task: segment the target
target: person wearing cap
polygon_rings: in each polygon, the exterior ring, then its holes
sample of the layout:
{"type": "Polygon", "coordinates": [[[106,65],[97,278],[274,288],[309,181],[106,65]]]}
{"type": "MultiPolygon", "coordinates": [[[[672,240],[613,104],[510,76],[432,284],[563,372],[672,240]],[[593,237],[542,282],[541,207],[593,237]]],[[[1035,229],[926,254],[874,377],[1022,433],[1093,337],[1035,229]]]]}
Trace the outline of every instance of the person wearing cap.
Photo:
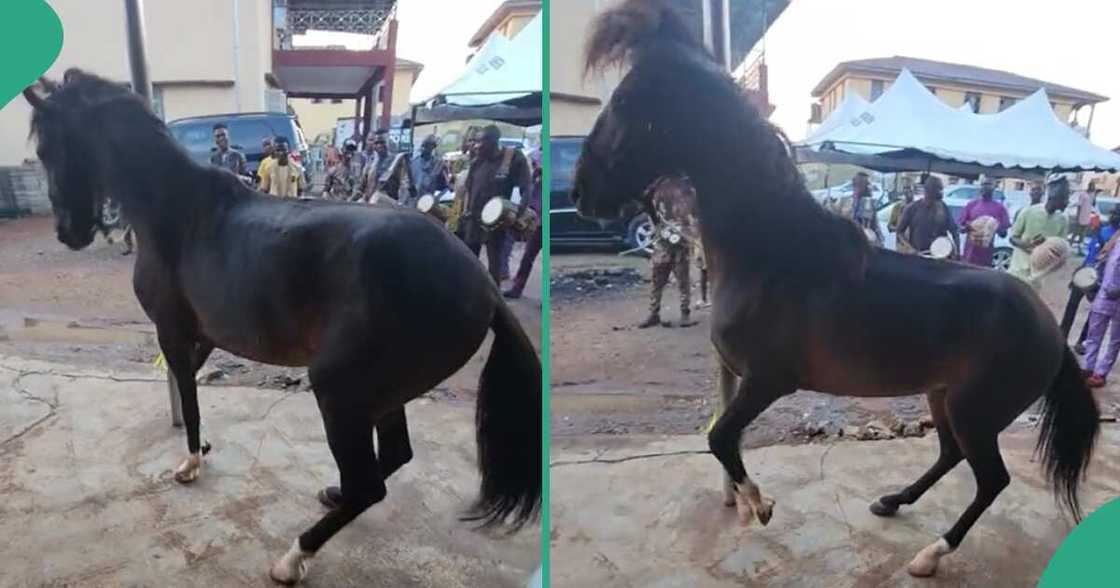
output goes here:
{"type": "Polygon", "coordinates": [[[1047,202],[1029,206],[1017,216],[1010,232],[1010,241],[1013,247],[1013,251],[1009,269],[1009,273],[1027,282],[1037,289],[1040,285],[1039,280],[1032,277],[1031,264],[1031,252],[1048,238],[1055,237],[1065,238],[1068,234],[1068,219],[1064,211],[1068,203],[1069,193],[1068,181],[1064,177],[1060,177],[1049,184],[1047,202]]]}
{"type": "Polygon", "coordinates": [[[352,139],[347,139],[344,143],[339,160],[328,170],[324,187],[322,193],[323,198],[335,200],[348,200],[353,192],[355,180],[355,162],[357,151],[357,143],[352,139]]]}
{"type": "Polygon", "coordinates": [[[410,161],[410,169],[416,195],[432,194],[447,189],[448,185],[447,176],[442,159],[436,151],[440,140],[434,135],[428,135],[421,143],[420,153],[410,161]]]}
{"type": "MultiPolygon", "coordinates": [[[[1081,267],[1092,267],[1098,270],[1098,275],[1103,274],[1104,266],[1115,239],[1120,232],[1120,208],[1114,208],[1111,212],[1107,223],[1097,229],[1092,235],[1086,248],[1086,256],[1081,267]]],[[[1060,329],[1064,336],[1068,337],[1076,317],[1077,311],[1083,298],[1087,297],[1092,301],[1098,292],[1098,286],[1084,290],[1076,286],[1071,279],[1069,286],[1070,292],[1060,325],[1060,329]]],[[[1074,351],[1082,355],[1086,352],[1085,345],[1088,336],[1089,322],[1085,321],[1077,342],[1074,346],[1074,351]]]]}
{"type": "Polygon", "coordinates": [[[964,245],[963,262],[982,267],[991,267],[994,249],[992,245],[994,235],[1006,236],[1011,224],[1008,213],[1003,204],[994,200],[994,182],[989,178],[982,175],[980,183],[980,198],[969,202],[964,209],[961,220],[961,230],[967,237],[964,245]],[[995,221],[994,233],[985,233],[980,226],[986,216],[995,221]]]}

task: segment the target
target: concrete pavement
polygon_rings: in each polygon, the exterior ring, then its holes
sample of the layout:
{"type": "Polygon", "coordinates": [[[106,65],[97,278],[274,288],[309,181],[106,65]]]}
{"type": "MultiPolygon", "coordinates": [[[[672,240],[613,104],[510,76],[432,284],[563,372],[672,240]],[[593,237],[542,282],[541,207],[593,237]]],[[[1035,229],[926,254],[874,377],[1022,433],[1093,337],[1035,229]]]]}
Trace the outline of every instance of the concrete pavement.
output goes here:
{"type": "MultiPolygon", "coordinates": [[[[215,448],[205,460],[200,481],[184,487],[171,480],[171,470],[186,453],[184,431],[170,427],[166,386],[160,373],[117,373],[0,356],[0,537],[0,586],[269,586],[268,567],[323,511],[314,498],[315,491],[338,480],[312,394],[229,387],[203,387],[199,393],[204,436],[215,448]]],[[[477,494],[473,406],[419,400],[408,405],[415,459],[388,481],[389,496],[339,533],[312,562],[306,586],[523,586],[539,562],[539,528],[529,527],[511,539],[487,536],[456,520],[477,494]]]]}
{"type": "MultiPolygon", "coordinates": [[[[554,441],[552,449],[552,585],[557,588],[600,587],[712,588],[750,586],[802,588],[903,586],[1034,587],[1049,559],[1073,526],[1059,511],[1036,463],[1030,461],[1036,430],[1022,427],[1001,436],[1001,446],[1013,481],[978,522],[956,553],[945,556],[934,580],[912,579],[904,569],[913,556],[947,530],[973,498],[975,483],[966,464],[957,467],[912,507],[904,507],[893,520],[872,516],[867,507],[877,497],[911,483],[933,463],[937,454],[936,436],[873,442],[837,442],[831,445],[773,446],[745,451],[744,460],[753,479],[777,503],[769,527],[740,527],[733,509],[722,506],[721,471],[702,436],[617,437],[603,436],[554,441]]],[[[1104,423],[1082,502],[1087,513],[1120,494],[1120,426],[1104,423]]]]}

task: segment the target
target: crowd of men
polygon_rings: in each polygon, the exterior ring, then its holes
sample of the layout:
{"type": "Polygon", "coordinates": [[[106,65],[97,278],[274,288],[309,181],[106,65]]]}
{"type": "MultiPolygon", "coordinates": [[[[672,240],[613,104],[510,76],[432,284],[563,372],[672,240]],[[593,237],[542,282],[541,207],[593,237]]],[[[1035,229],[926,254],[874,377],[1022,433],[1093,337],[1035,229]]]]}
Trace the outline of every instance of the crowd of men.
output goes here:
{"type": "MultiPolygon", "coordinates": [[[[530,207],[539,217],[541,213],[541,171],[539,150],[528,156],[520,149],[500,146],[501,131],[496,125],[470,131],[461,147],[457,165],[449,165],[437,151],[440,141],[436,135],[425,136],[417,154],[392,153],[386,131],[372,132],[363,142],[357,137],[346,140],[337,158],[329,167],[319,199],[375,204],[383,200],[413,208],[421,196],[454,190],[455,198],[446,224],[477,257],[485,249],[489,272],[498,285],[512,277],[512,285],[502,293],[509,298],[520,298],[542,245],[542,228],[538,222],[527,235],[507,226],[491,227],[481,223],[481,212],[487,201],[496,196],[512,200],[515,193],[520,195],[516,216],[522,218],[530,207]],[[526,245],[518,271],[511,277],[510,262],[515,240],[524,240],[526,245]]],[[[231,146],[228,128],[221,123],[213,127],[215,148],[210,163],[228,170],[265,193],[280,197],[309,197],[305,170],[290,157],[291,146],[285,136],[266,138],[262,145],[264,154],[254,178],[248,173],[246,157],[231,146]]]]}
{"type": "MultiPolygon", "coordinates": [[[[924,197],[916,201],[911,189],[904,189],[903,196],[891,212],[888,229],[896,233],[899,252],[928,253],[936,238],[946,236],[952,240],[952,258],[962,251],[960,244],[961,234],[966,238],[959,261],[991,269],[994,235],[1008,236],[1013,249],[1008,272],[1039,290],[1043,279],[1065,260],[1072,248],[1066,243],[1073,243],[1086,254],[1078,269],[1093,268],[1096,281],[1088,285],[1072,280],[1069,285],[1070,293],[1060,324],[1062,334],[1069,336],[1082,300],[1090,300],[1090,311],[1073,348],[1084,357],[1083,374],[1091,388],[1103,387],[1120,354],[1120,247],[1115,247],[1120,235],[1120,208],[1113,209],[1104,223],[1096,222],[1095,205],[1097,191],[1093,186],[1079,194],[1073,224],[1067,212],[1070,196],[1069,181],[1063,176],[1057,176],[1047,184],[1045,191],[1038,181],[1031,185],[1029,206],[1017,211],[1013,220],[1004,205],[994,198],[994,181],[981,177],[979,197],[966,204],[959,220],[955,219],[943,200],[941,179],[930,175],[924,182],[924,197]],[[1041,265],[1035,254],[1045,246],[1059,252],[1050,256],[1055,262],[1041,265]]],[[[873,216],[861,215],[859,211],[873,208],[867,175],[860,173],[853,180],[853,221],[869,229],[868,223],[877,224],[873,216]]]]}

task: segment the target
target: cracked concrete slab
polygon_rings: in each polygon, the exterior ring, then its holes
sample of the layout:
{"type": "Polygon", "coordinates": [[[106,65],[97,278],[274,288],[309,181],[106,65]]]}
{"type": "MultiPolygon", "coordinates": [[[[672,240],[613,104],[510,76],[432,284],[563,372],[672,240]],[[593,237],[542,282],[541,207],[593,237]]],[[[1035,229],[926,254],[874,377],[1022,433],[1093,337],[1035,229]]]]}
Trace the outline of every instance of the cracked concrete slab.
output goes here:
{"type": "MultiPolygon", "coordinates": [[[[201,480],[187,487],[173,482],[170,472],[186,452],[184,431],[171,427],[166,387],[157,373],[114,374],[10,357],[0,358],[0,496],[0,561],[4,562],[0,586],[190,586],[269,585],[267,566],[324,512],[313,497],[322,486],[338,482],[313,395],[234,387],[203,387],[199,393],[204,436],[215,448],[205,459],[201,480]]],[[[388,481],[389,496],[345,529],[313,560],[307,586],[523,586],[539,562],[539,529],[530,527],[510,539],[487,535],[456,519],[477,494],[473,406],[419,400],[407,405],[415,458],[388,481]]]]}
{"type": "MultiPolygon", "coordinates": [[[[702,436],[621,437],[591,436],[552,442],[551,514],[552,585],[558,588],[600,587],[714,588],[746,586],[843,588],[892,586],[1032,587],[1073,523],[1059,511],[1036,463],[1030,462],[1037,430],[1022,427],[1001,436],[1001,446],[1013,481],[976,525],[957,552],[945,557],[934,580],[910,578],[904,567],[916,553],[948,529],[972,499],[975,487],[971,472],[964,463],[939,482],[914,507],[904,507],[894,519],[877,518],[867,510],[873,499],[913,482],[932,464],[938,454],[936,437],[869,442],[838,442],[832,445],[773,446],[744,451],[748,472],[766,495],[778,501],[769,526],[740,527],[733,508],[722,507],[721,471],[702,436]]],[[[1089,512],[1120,494],[1120,426],[1104,423],[1094,462],[1082,494],[1083,507],[1089,512]]]]}

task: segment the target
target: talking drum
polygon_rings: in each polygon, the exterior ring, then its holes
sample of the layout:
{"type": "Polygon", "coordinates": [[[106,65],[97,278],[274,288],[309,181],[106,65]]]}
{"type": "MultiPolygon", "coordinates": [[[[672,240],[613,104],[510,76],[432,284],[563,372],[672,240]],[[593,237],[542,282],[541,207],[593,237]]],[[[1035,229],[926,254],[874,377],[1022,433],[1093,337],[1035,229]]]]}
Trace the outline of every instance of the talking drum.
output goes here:
{"type": "Polygon", "coordinates": [[[1067,241],[1059,237],[1051,237],[1046,239],[1032,250],[1030,254],[1030,271],[1032,276],[1040,277],[1053,271],[1062,265],[1068,257],[1071,250],[1067,241]]]}
{"type": "Polygon", "coordinates": [[[448,217],[448,212],[444,206],[440,205],[435,195],[431,194],[424,194],[418,199],[416,207],[420,211],[431,215],[441,221],[446,221],[448,217]]]}
{"type": "Polygon", "coordinates": [[[510,201],[501,197],[492,197],[484,206],[480,215],[480,220],[483,227],[487,230],[491,231],[508,228],[513,226],[516,219],[516,211],[517,205],[510,201]]]}
{"type": "Polygon", "coordinates": [[[537,228],[539,223],[539,218],[535,210],[527,207],[522,215],[514,221],[513,229],[520,235],[527,236],[534,232],[537,228]]]}
{"type": "Polygon", "coordinates": [[[953,242],[950,238],[943,236],[935,238],[931,245],[928,256],[935,259],[946,259],[951,256],[953,249],[953,242]]]}
{"type": "Polygon", "coordinates": [[[985,248],[990,247],[993,241],[999,226],[999,222],[994,217],[985,215],[977,218],[970,222],[969,241],[975,246],[985,248]]]}
{"type": "Polygon", "coordinates": [[[1088,291],[1097,286],[1099,278],[1099,272],[1093,267],[1087,266],[1079,269],[1073,274],[1072,281],[1074,286],[1083,291],[1088,291]]]}
{"type": "Polygon", "coordinates": [[[661,230],[661,237],[671,244],[676,245],[680,243],[682,239],[682,237],[679,232],[673,230],[667,227],[661,230]]]}

